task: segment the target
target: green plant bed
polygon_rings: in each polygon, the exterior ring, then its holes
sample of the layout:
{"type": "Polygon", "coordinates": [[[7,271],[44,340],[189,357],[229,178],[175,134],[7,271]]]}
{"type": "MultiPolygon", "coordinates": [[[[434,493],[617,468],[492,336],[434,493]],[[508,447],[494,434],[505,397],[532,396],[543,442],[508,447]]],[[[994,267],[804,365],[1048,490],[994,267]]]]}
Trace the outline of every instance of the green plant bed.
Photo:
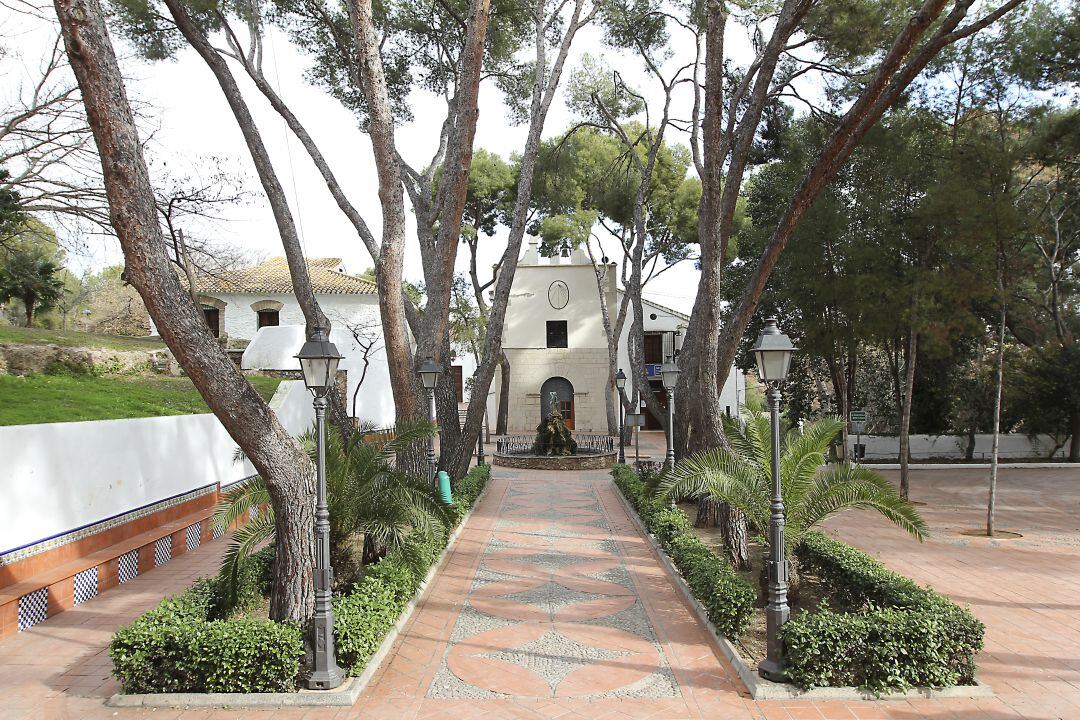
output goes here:
{"type": "Polygon", "coordinates": [[[644,481],[626,465],[616,465],[612,471],[614,482],[640,517],[644,525],[657,540],[682,575],[694,596],[704,607],[709,618],[723,636],[736,638],[749,626],[756,596],[753,588],[735,572],[729,563],[715,554],[691,532],[691,525],[681,511],[661,503],[651,497],[644,481]]]}
{"type": "MultiPolygon", "coordinates": [[[[982,647],[984,626],[968,612],[945,597],[889,570],[860,550],[812,531],[796,549],[802,573],[821,584],[830,604],[804,609],[785,625],[783,635],[787,673],[792,683],[803,690],[818,687],[856,687],[877,692],[918,687],[937,688],[975,684],[975,660],[982,647]]],[[[612,472],[615,483],[669,557],[720,634],[738,643],[754,618],[757,594],[752,585],[694,534],[685,513],[654,500],[645,481],[626,466],[620,464],[612,472]]]]}
{"type": "Polygon", "coordinates": [[[800,687],[851,685],[873,690],[915,687],[943,687],[975,684],[976,657],[983,647],[985,626],[965,609],[941,595],[891,571],[869,555],[817,532],[808,534],[796,551],[801,565],[816,574],[827,585],[844,612],[825,607],[792,620],[784,628],[785,653],[789,677],[800,687]]]}
{"type": "MultiPolygon", "coordinates": [[[[115,674],[126,694],[181,693],[258,693],[295,691],[303,652],[303,630],[295,625],[254,619],[245,614],[270,592],[273,546],[247,557],[240,566],[235,600],[231,599],[219,577],[199,579],[190,590],[162,601],[158,606],[116,632],[109,647],[115,674]]],[[[337,662],[352,676],[359,676],[419,589],[431,566],[438,560],[450,537],[448,528],[425,532],[415,531],[398,547],[368,569],[359,583],[348,593],[334,598],[337,662]]],[[[490,478],[489,466],[476,467],[458,482],[455,500],[455,526],[466,515],[490,478]]]]}

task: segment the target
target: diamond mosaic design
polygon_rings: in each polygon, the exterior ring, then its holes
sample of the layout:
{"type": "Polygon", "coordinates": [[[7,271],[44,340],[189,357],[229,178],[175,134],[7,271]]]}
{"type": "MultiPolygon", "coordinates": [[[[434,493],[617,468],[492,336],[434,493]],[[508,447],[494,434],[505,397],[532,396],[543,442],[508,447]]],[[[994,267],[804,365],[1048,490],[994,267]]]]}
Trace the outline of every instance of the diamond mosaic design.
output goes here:
{"type": "Polygon", "coordinates": [[[201,520],[189,526],[185,530],[185,546],[187,551],[191,551],[199,547],[201,540],[201,520]]]}
{"type": "Polygon", "coordinates": [[[155,567],[160,566],[166,563],[171,559],[172,553],[172,536],[170,535],[161,538],[155,541],[154,549],[155,567]]]}
{"type": "Polygon", "coordinates": [[[493,699],[509,697],[560,698],[673,698],[681,692],[634,586],[595,490],[591,486],[527,485],[514,483],[507,494],[465,603],[451,633],[450,643],[428,691],[428,697],[444,699],[493,699]],[[515,687],[508,695],[507,681],[515,687]]]}
{"type": "Polygon", "coordinates": [[[216,522],[212,522],[212,538],[216,540],[224,534],[225,530],[224,526],[216,522]]]}
{"type": "Polygon", "coordinates": [[[42,588],[21,597],[18,606],[18,628],[20,632],[28,629],[45,620],[48,615],[48,588],[42,588]]]}
{"type": "Polygon", "coordinates": [[[118,564],[118,571],[119,583],[124,583],[134,578],[138,575],[138,549],[129,552],[119,557],[118,564]]]}

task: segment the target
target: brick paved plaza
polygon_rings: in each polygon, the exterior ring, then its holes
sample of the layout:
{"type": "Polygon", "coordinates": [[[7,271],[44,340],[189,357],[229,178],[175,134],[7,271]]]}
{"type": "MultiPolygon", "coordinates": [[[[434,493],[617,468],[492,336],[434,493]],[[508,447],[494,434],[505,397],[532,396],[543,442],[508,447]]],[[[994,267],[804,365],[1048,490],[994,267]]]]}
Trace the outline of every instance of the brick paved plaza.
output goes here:
{"type": "MultiPolygon", "coordinates": [[[[987,648],[980,660],[980,677],[997,691],[995,699],[809,703],[756,702],[751,700],[704,630],[681,602],[668,577],[626,515],[607,472],[549,473],[497,469],[487,494],[393,650],[353,708],[328,710],[135,710],[106,708],[102,701],[118,687],[110,677],[107,643],[113,630],[201,575],[214,573],[225,542],[212,542],[116,589],[0,643],[0,718],[7,720],[70,718],[275,718],[589,718],[748,718],[1080,718],[1080,470],[1008,470],[1003,473],[999,503],[1000,527],[1024,533],[1020,540],[992,541],[958,534],[982,523],[985,470],[917,471],[912,490],[935,534],[922,546],[870,516],[854,514],[833,521],[832,529],[849,542],[877,555],[891,568],[930,585],[971,608],[987,625],[987,648]]],[[[643,441],[643,450],[657,451],[657,436],[643,441]]]]}

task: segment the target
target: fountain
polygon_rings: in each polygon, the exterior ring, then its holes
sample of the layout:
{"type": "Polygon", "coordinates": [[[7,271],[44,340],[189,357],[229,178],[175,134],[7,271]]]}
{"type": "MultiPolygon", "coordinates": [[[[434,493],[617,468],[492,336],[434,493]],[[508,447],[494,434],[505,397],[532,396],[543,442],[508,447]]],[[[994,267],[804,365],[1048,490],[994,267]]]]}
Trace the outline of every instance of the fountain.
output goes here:
{"type": "Polygon", "coordinates": [[[568,428],[558,405],[557,392],[551,392],[549,397],[548,414],[538,425],[535,437],[523,436],[505,436],[497,441],[497,448],[493,458],[493,464],[501,466],[528,469],[573,470],[598,469],[612,467],[615,457],[614,438],[608,435],[592,434],[575,434],[568,428]]]}

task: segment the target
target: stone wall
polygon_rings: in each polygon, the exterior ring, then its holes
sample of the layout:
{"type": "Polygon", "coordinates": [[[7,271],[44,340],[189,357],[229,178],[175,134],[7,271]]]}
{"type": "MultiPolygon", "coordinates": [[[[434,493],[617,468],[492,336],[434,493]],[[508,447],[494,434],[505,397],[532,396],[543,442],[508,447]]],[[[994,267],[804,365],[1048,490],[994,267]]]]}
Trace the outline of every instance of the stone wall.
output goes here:
{"type": "Polygon", "coordinates": [[[498,466],[520,469],[551,470],[562,470],[571,471],[604,469],[614,467],[616,456],[615,452],[589,455],[555,456],[515,455],[495,452],[493,456],[493,463],[498,466]]]}
{"type": "Polygon", "coordinates": [[[70,347],[54,345],[0,344],[0,374],[25,375],[33,373],[44,373],[61,366],[74,373],[113,373],[145,370],[151,366],[151,353],[144,351],[126,351],[70,347]]]}
{"type": "Polygon", "coordinates": [[[542,402],[540,391],[544,382],[552,377],[565,377],[574,387],[574,430],[582,432],[607,432],[605,393],[608,375],[607,350],[599,348],[539,349],[505,349],[511,368],[508,432],[533,432],[541,420],[542,402]]]}

